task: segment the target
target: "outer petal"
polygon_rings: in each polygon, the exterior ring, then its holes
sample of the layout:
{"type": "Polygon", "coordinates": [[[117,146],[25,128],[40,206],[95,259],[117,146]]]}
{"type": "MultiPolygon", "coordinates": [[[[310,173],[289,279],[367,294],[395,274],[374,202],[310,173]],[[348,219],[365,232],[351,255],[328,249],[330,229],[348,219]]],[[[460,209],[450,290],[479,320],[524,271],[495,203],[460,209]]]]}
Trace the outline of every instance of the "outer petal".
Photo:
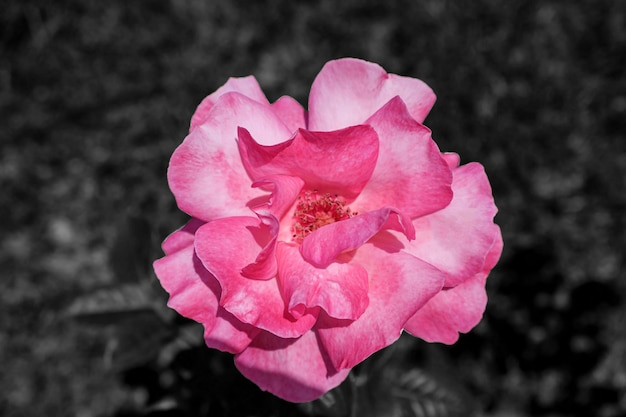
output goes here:
{"type": "Polygon", "coordinates": [[[446,153],[442,153],[442,156],[448,165],[450,169],[452,169],[457,168],[460,164],[460,157],[457,153],[449,152],[444,152],[446,153]]]}
{"type": "Polygon", "coordinates": [[[370,126],[360,125],[332,132],[311,132],[300,129],[291,141],[272,146],[260,146],[246,129],[239,129],[239,143],[242,159],[247,171],[253,179],[257,179],[273,175],[290,175],[302,178],[310,189],[316,188],[323,192],[336,193],[347,199],[353,199],[363,188],[370,178],[375,166],[378,155],[378,136],[370,126]]]}
{"type": "Polygon", "coordinates": [[[167,255],[189,246],[193,246],[194,236],[197,229],[206,222],[193,218],[180,229],[174,232],[165,239],[162,245],[162,248],[166,255],[167,255]]]}
{"type": "Polygon", "coordinates": [[[279,241],[276,252],[279,265],[279,285],[284,298],[287,302],[289,310],[296,318],[311,308],[320,307],[330,316],[336,318],[354,320],[363,314],[368,304],[368,275],[366,270],[358,264],[342,263],[333,263],[322,269],[314,266],[303,260],[297,247],[279,241]]]}
{"type": "Polygon", "coordinates": [[[367,269],[370,278],[369,305],[364,314],[356,321],[350,322],[332,319],[321,313],[316,327],[322,344],[326,349],[331,359],[331,363],[338,369],[353,367],[378,350],[389,345],[398,339],[407,320],[433,296],[441,289],[444,279],[444,274],[430,265],[402,251],[396,253],[397,247],[386,239],[375,239],[359,248],[352,262],[359,263],[367,269]]]}
{"type": "Polygon", "coordinates": [[[253,187],[261,187],[274,189],[268,201],[255,207],[254,210],[265,225],[269,227],[272,238],[266,245],[257,257],[255,261],[243,268],[242,272],[245,277],[259,279],[270,279],[276,277],[277,271],[277,265],[275,253],[275,249],[280,227],[280,220],[282,217],[292,205],[299,193],[304,183],[300,178],[284,176],[274,176],[267,179],[253,183],[253,187]]]}
{"type": "Polygon", "coordinates": [[[357,249],[380,231],[387,229],[395,230],[404,233],[408,239],[415,239],[415,231],[409,218],[395,209],[389,208],[381,208],[381,209],[358,215],[349,219],[330,224],[320,228],[305,238],[300,246],[300,250],[304,259],[319,268],[323,268],[329,265],[340,253],[357,249]]]}
{"type": "Polygon", "coordinates": [[[203,99],[197,108],[191,119],[190,128],[190,132],[198,126],[205,122],[209,116],[209,112],[217,101],[219,97],[229,92],[237,92],[251,99],[263,104],[269,104],[256,79],[252,76],[237,78],[229,78],[226,83],[213,93],[203,99]]]}
{"type": "Polygon", "coordinates": [[[279,291],[276,280],[255,280],[244,277],[241,272],[241,268],[253,262],[258,254],[271,238],[269,231],[258,219],[250,217],[231,217],[213,221],[202,226],[196,233],[195,249],[204,266],[215,276],[222,289],[220,304],[241,321],[271,332],[280,337],[298,337],[311,328],[316,320],[316,312],[307,312],[297,320],[290,316],[279,291]]]}
{"type": "MultiPolygon", "coordinates": [[[[260,330],[238,320],[232,315],[219,306],[218,300],[221,289],[217,281],[202,265],[194,252],[193,244],[191,243],[183,247],[154,262],[154,269],[163,287],[170,295],[168,306],[186,317],[202,323],[205,329],[205,341],[209,347],[233,353],[237,353],[243,350],[260,330]]],[[[180,231],[175,233],[176,238],[194,235],[180,231]]]]}
{"type": "Polygon", "coordinates": [[[359,211],[368,211],[383,207],[393,206],[412,218],[431,213],[446,207],[452,199],[452,173],[431,136],[430,130],[411,118],[405,105],[399,97],[395,97],[384,106],[366,122],[376,130],[380,143],[378,162],[371,178],[352,206],[359,211]]]}
{"type": "Polygon", "coordinates": [[[488,255],[483,270],[459,285],[440,292],[432,298],[406,323],[405,328],[408,332],[429,342],[439,342],[447,344],[453,344],[458,340],[459,332],[466,333],[478,324],[482,318],[487,301],[485,286],[486,279],[490,271],[495,265],[501,254],[503,245],[501,235],[499,234],[488,255]]]}
{"type": "Polygon", "coordinates": [[[268,105],[261,104],[235,92],[230,92],[220,96],[212,108],[203,124],[193,130],[175,151],[171,159],[168,174],[168,180],[172,191],[180,208],[194,217],[207,221],[221,217],[249,214],[249,209],[245,206],[250,200],[260,195],[260,191],[250,188],[250,180],[241,162],[236,140],[238,126],[246,126],[263,143],[273,144],[288,139],[292,133],[278,118],[268,105]]]}
{"type": "Polygon", "coordinates": [[[493,199],[491,188],[482,166],[476,162],[458,167],[452,171],[454,176],[452,187],[454,194],[453,200],[446,208],[430,215],[412,221],[416,231],[416,239],[408,244],[406,250],[415,256],[435,266],[448,274],[445,287],[454,287],[483,270],[485,259],[499,232],[499,228],[492,222],[497,211],[493,199]]]}
{"type": "Polygon", "coordinates": [[[261,333],[246,350],[235,357],[235,364],[242,374],[255,383],[262,389],[266,390],[283,399],[292,402],[306,402],[314,400],[340,384],[349,375],[349,369],[337,371],[329,367],[328,356],[318,341],[314,332],[310,331],[296,339],[283,339],[265,332],[261,333]]]}
{"type": "Polygon", "coordinates": [[[277,101],[272,104],[272,108],[277,115],[293,133],[299,129],[306,129],[307,125],[308,114],[300,104],[294,99],[288,96],[282,96],[277,101]]]}
{"type": "Polygon", "coordinates": [[[309,100],[309,129],[324,131],[334,130],[344,127],[361,124],[392,98],[399,95],[407,105],[409,112],[414,119],[419,122],[423,121],[435,102],[435,96],[432,90],[422,81],[418,79],[391,74],[387,74],[385,70],[376,64],[356,59],[349,58],[328,62],[322,69],[314,81],[311,90],[309,100]]]}

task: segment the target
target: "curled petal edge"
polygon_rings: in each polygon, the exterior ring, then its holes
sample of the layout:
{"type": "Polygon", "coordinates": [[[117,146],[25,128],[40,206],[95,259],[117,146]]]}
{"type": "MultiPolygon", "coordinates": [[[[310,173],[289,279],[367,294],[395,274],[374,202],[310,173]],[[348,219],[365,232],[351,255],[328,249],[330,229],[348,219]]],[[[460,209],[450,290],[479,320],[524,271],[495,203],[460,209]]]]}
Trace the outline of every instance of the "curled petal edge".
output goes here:
{"type": "Polygon", "coordinates": [[[300,247],[303,258],[318,268],[325,268],[341,253],[357,249],[382,230],[394,230],[402,233],[410,240],[415,239],[415,230],[410,218],[394,208],[382,208],[341,221],[327,225],[317,230],[305,238],[300,247]]]}
{"type": "Polygon", "coordinates": [[[255,182],[251,185],[254,187],[269,188],[274,190],[266,202],[255,207],[253,209],[263,224],[268,226],[271,239],[263,248],[255,260],[242,269],[242,274],[248,278],[265,280],[270,279],[275,277],[277,273],[277,263],[275,254],[276,246],[280,225],[280,219],[294,202],[304,183],[300,178],[295,177],[276,175],[255,182]]]}

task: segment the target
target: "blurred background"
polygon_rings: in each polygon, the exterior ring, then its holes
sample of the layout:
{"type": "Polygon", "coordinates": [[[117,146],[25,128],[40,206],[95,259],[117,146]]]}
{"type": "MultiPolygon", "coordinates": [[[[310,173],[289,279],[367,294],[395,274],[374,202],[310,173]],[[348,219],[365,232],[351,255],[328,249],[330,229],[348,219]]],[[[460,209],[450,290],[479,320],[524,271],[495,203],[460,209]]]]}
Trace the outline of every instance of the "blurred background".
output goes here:
{"type": "Polygon", "coordinates": [[[502,259],[488,280],[489,303],[483,323],[452,347],[415,342],[401,356],[416,363],[408,389],[423,398],[421,405],[378,415],[575,416],[616,417],[626,415],[626,282],[625,278],[626,218],[626,2],[615,0],[546,1],[346,0],[246,2],[242,0],[107,0],[3,0],[0,15],[0,311],[0,413],[4,416],[55,416],[226,415],[230,416],[341,415],[335,406],[294,407],[260,394],[233,370],[232,357],[202,348],[201,330],[164,308],[166,298],[151,272],[151,260],[161,256],[159,244],[166,235],[185,221],[168,189],[165,174],[170,154],[185,136],[195,106],[231,76],[255,75],[271,101],[289,94],[305,105],[312,80],[327,60],[350,55],[375,62],[390,72],[421,78],[433,88],[439,99],[426,121],[442,151],[458,151],[463,162],[480,161],[491,179],[505,243],[502,259]],[[448,409],[423,406],[441,399],[448,409]]]}

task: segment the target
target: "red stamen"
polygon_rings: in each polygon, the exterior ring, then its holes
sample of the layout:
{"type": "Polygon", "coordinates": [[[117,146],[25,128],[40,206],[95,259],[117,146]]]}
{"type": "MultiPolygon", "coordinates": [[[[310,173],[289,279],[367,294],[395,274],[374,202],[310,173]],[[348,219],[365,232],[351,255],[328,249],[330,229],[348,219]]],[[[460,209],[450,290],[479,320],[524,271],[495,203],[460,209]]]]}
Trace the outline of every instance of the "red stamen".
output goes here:
{"type": "Polygon", "coordinates": [[[309,191],[304,192],[299,195],[294,215],[294,223],[291,230],[293,239],[300,242],[311,233],[323,226],[339,221],[349,219],[358,213],[352,212],[350,208],[345,206],[345,201],[341,200],[337,195],[333,196],[327,193],[322,195],[315,190],[309,191]]]}

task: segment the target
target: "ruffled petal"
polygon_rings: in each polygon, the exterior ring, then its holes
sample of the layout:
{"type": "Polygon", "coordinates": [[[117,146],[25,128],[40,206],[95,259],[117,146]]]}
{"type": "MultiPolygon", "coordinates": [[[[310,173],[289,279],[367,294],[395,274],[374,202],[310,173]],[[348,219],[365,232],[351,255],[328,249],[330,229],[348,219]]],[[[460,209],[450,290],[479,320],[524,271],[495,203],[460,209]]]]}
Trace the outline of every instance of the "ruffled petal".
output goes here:
{"type": "Polygon", "coordinates": [[[257,81],[252,75],[245,77],[233,77],[228,79],[226,83],[213,93],[203,99],[192,116],[190,126],[190,132],[208,119],[210,111],[217,101],[219,97],[229,92],[237,92],[251,99],[263,104],[269,104],[267,99],[257,81]]]}
{"type": "Polygon", "coordinates": [[[482,318],[487,302],[487,296],[485,288],[486,279],[490,271],[495,265],[502,251],[502,239],[499,234],[486,259],[485,265],[482,271],[455,287],[441,291],[432,298],[406,323],[405,328],[408,332],[429,342],[438,342],[448,344],[453,344],[459,339],[459,333],[467,333],[478,324],[482,318]]]}
{"type": "Polygon", "coordinates": [[[495,226],[496,234],[494,242],[488,254],[485,259],[485,262],[483,267],[483,271],[487,273],[493,269],[496,265],[500,258],[502,253],[504,244],[502,234],[499,226],[497,225],[495,226]]]}
{"type": "Polygon", "coordinates": [[[241,269],[255,260],[258,254],[272,238],[267,227],[254,217],[230,217],[213,221],[200,227],[196,233],[195,249],[203,264],[215,277],[222,287],[220,305],[243,322],[268,331],[280,337],[298,337],[310,329],[316,321],[317,311],[307,312],[296,320],[288,312],[280,293],[275,279],[265,280],[248,279],[242,275],[241,269]]]}
{"type": "Polygon", "coordinates": [[[260,279],[270,279],[276,277],[277,271],[277,264],[275,254],[276,243],[280,229],[280,220],[282,217],[292,205],[299,193],[304,183],[300,178],[285,176],[273,176],[266,179],[253,183],[253,187],[259,187],[274,190],[267,201],[253,208],[263,223],[269,227],[269,232],[272,237],[257,257],[254,262],[244,267],[242,271],[243,275],[249,278],[260,279]]]}
{"type": "Polygon", "coordinates": [[[303,260],[297,246],[279,242],[276,251],[279,267],[279,286],[291,314],[296,317],[313,308],[320,307],[330,316],[336,318],[354,320],[363,314],[368,304],[368,277],[367,272],[361,265],[342,262],[332,263],[325,268],[317,268],[303,260]]]}
{"type": "Polygon", "coordinates": [[[361,214],[354,217],[327,225],[320,228],[306,237],[300,246],[300,250],[304,259],[316,267],[323,268],[327,267],[340,253],[350,251],[358,248],[382,230],[393,230],[403,233],[409,239],[415,239],[415,231],[410,219],[398,210],[391,208],[381,208],[381,209],[361,214]]]}
{"type": "Polygon", "coordinates": [[[308,402],[316,399],[337,386],[349,375],[349,369],[336,371],[328,364],[328,356],[319,343],[314,332],[310,331],[296,339],[284,339],[265,332],[261,333],[246,350],[235,357],[235,364],[241,373],[261,388],[285,400],[292,402],[308,402]]]}
{"type": "Polygon", "coordinates": [[[431,136],[430,130],[414,120],[408,112],[406,106],[399,97],[394,97],[366,122],[376,130],[380,140],[378,161],[370,180],[352,206],[359,211],[368,211],[383,207],[393,206],[413,219],[447,207],[452,198],[452,173],[431,136]]]}
{"type": "Polygon", "coordinates": [[[339,195],[349,200],[357,196],[369,180],[374,169],[378,155],[378,136],[370,126],[361,125],[331,132],[312,132],[299,129],[292,140],[273,146],[261,146],[246,129],[239,129],[239,146],[244,166],[252,179],[258,179],[273,175],[284,175],[297,176],[304,180],[308,188],[339,195]]]}
{"type": "Polygon", "coordinates": [[[331,362],[336,369],[352,368],[375,352],[389,345],[398,339],[407,320],[432,297],[441,289],[444,279],[444,274],[432,266],[402,251],[397,252],[397,247],[387,240],[388,236],[384,239],[373,238],[371,242],[358,249],[352,261],[365,267],[369,275],[369,306],[360,318],[352,322],[333,319],[323,313],[319,315],[317,329],[321,343],[329,354],[331,362]]]}
{"type": "Polygon", "coordinates": [[[222,217],[251,214],[245,204],[262,194],[258,190],[250,187],[251,182],[242,164],[236,140],[238,126],[246,127],[263,143],[272,144],[286,140],[291,136],[291,132],[278,118],[269,106],[260,103],[235,92],[230,92],[220,96],[203,123],[192,131],[175,151],[170,161],[168,172],[168,180],[172,191],[181,210],[201,220],[208,221],[222,217]]]}
{"type": "Polygon", "coordinates": [[[195,232],[204,222],[198,219],[192,218],[180,229],[174,232],[167,237],[162,244],[162,249],[166,255],[187,247],[193,244],[195,232]]]}
{"type": "MultiPolygon", "coordinates": [[[[218,300],[221,290],[217,281],[203,266],[195,254],[192,242],[174,251],[154,262],[154,269],[163,287],[170,295],[168,306],[183,316],[202,323],[205,329],[205,339],[207,346],[232,353],[237,353],[243,350],[260,331],[249,324],[243,323],[219,306],[218,300]]],[[[190,234],[177,232],[179,237],[190,234]]]]}
{"type": "Polygon", "coordinates": [[[444,209],[412,221],[416,231],[416,239],[408,244],[406,250],[415,256],[435,266],[448,274],[445,286],[453,288],[481,271],[485,262],[485,258],[500,232],[498,227],[492,222],[497,211],[489,182],[482,166],[477,163],[471,163],[454,169],[452,187],[454,196],[450,204],[444,209]]]}
{"type": "Polygon", "coordinates": [[[422,81],[418,79],[389,74],[377,64],[351,58],[347,58],[328,62],[322,69],[314,81],[309,96],[309,130],[329,131],[362,123],[395,96],[400,96],[407,105],[410,115],[418,122],[423,122],[434,103],[436,98],[431,88],[422,81]]]}
{"type": "Polygon", "coordinates": [[[305,182],[299,177],[282,175],[273,175],[256,181],[251,185],[254,187],[273,191],[267,201],[254,206],[253,209],[261,218],[272,216],[280,220],[291,207],[299,194],[305,182]]]}
{"type": "Polygon", "coordinates": [[[297,131],[299,129],[306,129],[308,114],[300,104],[294,99],[288,96],[282,96],[277,101],[272,104],[272,108],[277,115],[289,129],[293,132],[297,131]]]}
{"type": "Polygon", "coordinates": [[[446,153],[442,153],[442,156],[448,165],[450,169],[452,169],[457,168],[460,164],[460,157],[457,153],[449,152],[444,152],[446,153]]]}

